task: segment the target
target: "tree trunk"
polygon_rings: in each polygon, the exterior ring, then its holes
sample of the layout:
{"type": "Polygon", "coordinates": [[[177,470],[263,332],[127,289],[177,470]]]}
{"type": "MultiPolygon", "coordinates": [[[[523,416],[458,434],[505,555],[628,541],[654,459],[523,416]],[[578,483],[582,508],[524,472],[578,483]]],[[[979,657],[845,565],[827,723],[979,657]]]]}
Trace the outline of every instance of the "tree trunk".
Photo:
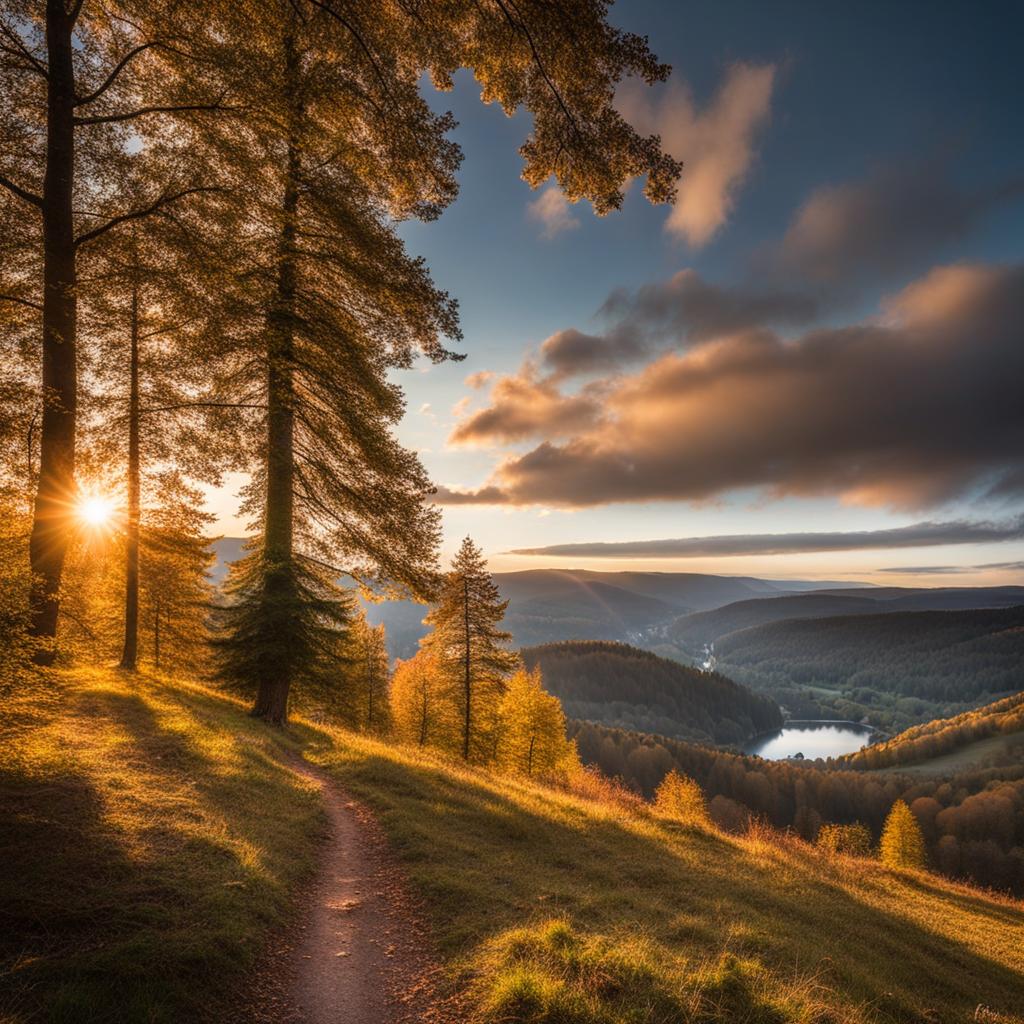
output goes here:
{"type": "Polygon", "coordinates": [[[139,289],[137,277],[133,277],[131,303],[130,348],[127,491],[128,505],[126,531],[126,577],[123,651],[120,668],[134,671],[137,665],[138,643],[140,532],[140,506],[141,500],[139,418],[139,289]]]}
{"type": "Polygon", "coordinates": [[[528,754],[528,775],[532,775],[532,764],[534,747],[535,743],[536,735],[532,733],[530,740],[528,754]]]}
{"type": "Polygon", "coordinates": [[[75,492],[75,442],[77,391],[76,338],[76,272],[72,202],[74,177],[74,117],[73,17],[66,12],[64,0],[46,0],[46,30],[48,61],[47,106],[47,142],[42,211],[44,258],[42,356],[42,413],[39,473],[30,542],[32,636],[50,643],[41,648],[35,659],[42,664],[52,664],[56,653],[52,643],[56,635],[59,609],[59,595],[75,492]]]}
{"type": "MultiPolygon", "coordinates": [[[[292,681],[291,645],[293,632],[292,617],[297,597],[293,556],[294,534],[294,318],[297,277],[296,254],[297,215],[301,166],[297,137],[289,137],[282,203],[282,222],[276,291],[267,326],[267,406],[266,501],[264,528],[264,600],[279,649],[257,681],[257,694],[251,714],[278,726],[287,720],[288,697],[292,681]]],[[[286,80],[291,86],[298,86],[298,57],[292,37],[286,38],[286,80]]],[[[300,105],[292,109],[297,123],[303,112],[300,105]]],[[[298,105],[297,87],[290,90],[298,105]]]]}
{"type": "Polygon", "coordinates": [[[464,712],[463,735],[463,759],[468,761],[470,752],[471,712],[471,698],[472,694],[471,681],[471,639],[469,605],[468,580],[464,578],[464,618],[465,640],[464,665],[464,712]]]}
{"type": "Polygon", "coordinates": [[[161,605],[159,599],[157,599],[155,608],[154,625],[154,667],[158,672],[160,667],[160,625],[161,605]]]}

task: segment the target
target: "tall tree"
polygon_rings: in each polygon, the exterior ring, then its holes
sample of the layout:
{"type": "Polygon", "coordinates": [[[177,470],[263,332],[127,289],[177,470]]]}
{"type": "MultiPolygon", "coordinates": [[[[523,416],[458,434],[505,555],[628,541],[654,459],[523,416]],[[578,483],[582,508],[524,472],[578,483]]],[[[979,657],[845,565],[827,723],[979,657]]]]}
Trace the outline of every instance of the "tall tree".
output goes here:
{"type": "Polygon", "coordinates": [[[505,690],[507,678],[519,665],[519,656],[505,647],[512,635],[499,627],[509,602],[502,600],[479,548],[467,537],[463,542],[443,583],[438,603],[425,620],[434,630],[424,639],[424,645],[435,659],[460,723],[460,754],[466,760],[486,761],[493,759],[500,702],[505,690]]]}
{"type": "MultiPolygon", "coordinates": [[[[81,253],[110,230],[147,217],[195,193],[200,186],[168,178],[141,206],[130,206],[111,184],[105,173],[136,143],[141,122],[185,111],[218,108],[220,102],[189,99],[143,102],[136,72],[168,44],[160,39],[141,37],[128,5],[100,3],[95,0],[0,0],[0,133],[6,142],[0,155],[0,188],[37,246],[23,255],[14,284],[0,283],[0,293],[38,313],[41,327],[41,408],[39,465],[29,555],[33,575],[32,633],[44,641],[53,641],[57,631],[60,585],[71,532],[71,516],[76,491],[75,470],[79,396],[78,276],[81,253]]],[[[53,661],[53,646],[40,648],[40,660],[53,661]]]]}
{"type": "Polygon", "coordinates": [[[352,713],[348,716],[359,729],[372,733],[381,733],[387,730],[389,722],[388,686],[389,682],[389,668],[384,625],[372,626],[361,609],[353,619],[349,639],[351,649],[349,670],[347,674],[348,691],[345,702],[352,713]]]}

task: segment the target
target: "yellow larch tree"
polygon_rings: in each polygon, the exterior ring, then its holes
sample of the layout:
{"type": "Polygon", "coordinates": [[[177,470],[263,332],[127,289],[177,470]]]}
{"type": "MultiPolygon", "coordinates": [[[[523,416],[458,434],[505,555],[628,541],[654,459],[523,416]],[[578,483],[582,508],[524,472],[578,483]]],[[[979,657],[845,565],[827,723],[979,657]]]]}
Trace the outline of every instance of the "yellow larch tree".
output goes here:
{"type": "Polygon", "coordinates": [[[923,836],[918,821],[904,800],[897,800],[892,806],[883,828],[880,846],[880,858],[887,867],[919,869],[925,867],[925,849],[923,836]]]}
{"type": "Polygon", "coordinates": [[[531,671],[521,668],[512,675],[499,706],[500,739],[498,746],[498,764],[507,770],[528,775],[549,775],[555,772],[571,770],[578,762],[574,744],[566,738],[564,713],[558,698],[544,691],[539,667],[531,671]]]}

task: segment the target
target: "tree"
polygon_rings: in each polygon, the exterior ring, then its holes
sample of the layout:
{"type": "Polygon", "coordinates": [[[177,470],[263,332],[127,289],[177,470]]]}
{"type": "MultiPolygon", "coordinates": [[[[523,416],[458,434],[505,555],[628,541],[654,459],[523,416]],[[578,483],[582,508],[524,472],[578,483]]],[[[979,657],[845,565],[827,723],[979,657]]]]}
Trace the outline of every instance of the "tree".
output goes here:
{"type": "Polygon", "coordinates": [[[463,542],[444,581],[438,603],[425,620],[434,629],[422,642],[435,659],[460,725],[460,752],[464,760],[488,761],[494,757],[499,703],[505,691],[507,677],[519,664],[519,656],[504,647],[512,635],[498,628],[509,602],[502,600],[479,549],[468,536],[463,542]]]}
{"type": "Polygon", "coordinates": [[[566,770],[578,763],[574,745],[565,738],[565,716],[558,698],[544,691],[540,668],[529,671],[520,667],[510,678],[499,708],[500,731],[499,764],[507,770],[528,775],[545,775],[560,770],[566,770]]]}
{"type": "Polygon", "coordinates": [[[870,855],[872,842],[870,830],[864,824],[856,823],[847,825],[826,823],[819,829],[816,841],[818,848],[831,855],[843,855],[863,857],[870,855]]]}
{"type": "Polygon", "coordinates": [[[387,730],[389,719],[388,686],[389,682],[389,669],[384,625],[373,626],[368,622],[364,612],[360,610],[353,618],[349,633],[351,651],[347,677],[348,687],[345,702],[348,713],[344,716],[362,731],[380,734],[387,730]]]}
{"type": "Polygon", "coordinates": [[[902,800],[897,800],[893,805],[887,817],[883,828],[880,845],[880,858],[886,866],[898,868],[922,869],[925,865],[925,850],[923,838],[919,824],[907,804],[902,800]]]}
{"type": "Polygon", "coordinates": [[[396,735],[405,742],[421,746],[430,746],[452,752],[458,750],[459,723],[455,718],[455,710],[450,700],[446,682],[440,671],[434,654],[427,648],[421,648],[414,657],[397,663],[391,679],[390,694],[391,717],[396,735]]]}
{"type": "Polygon", "coordinates": [[[208,659],[209,619],[213,590],[208,574],[215,559],[207,533],[214,517],[202,511],[202,495],[197,489],[187,484],[175,470],[157,474],[151,485],[155,500],[142,510],[140,534],[140,592],[139,621],[143,635],[141,653],[156,670],[198,671],[205,668],[208,659]]]}
{"type": "MultiPolygon", "coordinates": [[[[203,189],[170,176],[141,206],[129,206],[107,177],[138,139],[144,122],[186,110],[215,109],[220,104],[189,98],[172,102],[142,102],[138,73],[167,44],[156,37],[141,37],[127,5],[41,0],[29,4],[5,0],[0,5],[0,127],[6,144],[0,158],[0,190],[11,207],[2,219],[15,218],[32,242],[23,248],[9,283],[6,272],[0,286],[2,299],[36,311],[41,328],[40,457],[29,550],[32,574],[32,633],[43,641],[37,657],[44,662],[53,661],[64,563],[72,533],[79,395],[78,277],[81,254],[109,231],[156,214],[203,189]]],[[[202,90],[198,75],[192,83],[202,90]]]]}
{"type": "Polygon", "coordinates": [[[673,769],[667,773],[655,792],[654,805],[657,812],[683,824],[704,827],[709,826],[710,822],[703,792],[698,784],[691,778],[673,769]]]}

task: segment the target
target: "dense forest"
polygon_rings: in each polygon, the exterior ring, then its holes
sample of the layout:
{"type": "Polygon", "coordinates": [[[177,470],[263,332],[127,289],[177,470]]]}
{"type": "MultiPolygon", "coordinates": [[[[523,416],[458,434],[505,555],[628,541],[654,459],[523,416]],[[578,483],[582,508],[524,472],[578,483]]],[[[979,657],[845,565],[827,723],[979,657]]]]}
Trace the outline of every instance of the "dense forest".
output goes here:
{"type": "Polygon", "coordinates": [[[1018,894],[1024,893],[1024,760],[1021,748],[1006,751],[1003,764],[965,772],[949,778],[838,770],[834,764],[796,764],[790,761],[768,761],[656,736],[576,721],[569,724],[569,734],[575,739],[582,762],[595,766],[646,796],[652,796],[667,773],[674,769],[696,780],[707,795],[711,817],[723,828],[742,831],[753,817],[762,819],[779,828],[790,828],[809,841],[816,838],[823,823],[864,824],[877,841],[889,813],[897,799],[907,802],[919,823],[925,840],[928,865],[947,876],[1018,894]]]}
{"type": "Polygon", "coordinates": [[[731,633],[715,644],[716,668],[759,692],[770,694],[795,717],[864,720],[884,731],[895,732],[926,721],[956,714],[1022,687],[1021,666],[1024,650],[1024,605],[1010,608],[849,616],[808,620],[788,620],[731,633]]]}
{"type": "Polygon", "coordinates": [[[857,769],[873,770],[914,764],[945,756],[990,737],[1005,737],[1009,744],[1016,741],[1020,748],[1020,756],[1024,757],[1024,692],[947,719],[941,719],[908,729],[887,741],[870,745],[857,752],[837,759],[842,765],[857,769]]]}
{"type": "Polygon", "coordinates": [[[714,743],[738,743],[755,735],[782,727],[782,715],[775,703],[716,673],[705,673],[619,642],[575,641],[524,649],[521,654],[528,667],[540,666],[547,689],[561,700],[568,716],[631,729],[714,743]]]}

